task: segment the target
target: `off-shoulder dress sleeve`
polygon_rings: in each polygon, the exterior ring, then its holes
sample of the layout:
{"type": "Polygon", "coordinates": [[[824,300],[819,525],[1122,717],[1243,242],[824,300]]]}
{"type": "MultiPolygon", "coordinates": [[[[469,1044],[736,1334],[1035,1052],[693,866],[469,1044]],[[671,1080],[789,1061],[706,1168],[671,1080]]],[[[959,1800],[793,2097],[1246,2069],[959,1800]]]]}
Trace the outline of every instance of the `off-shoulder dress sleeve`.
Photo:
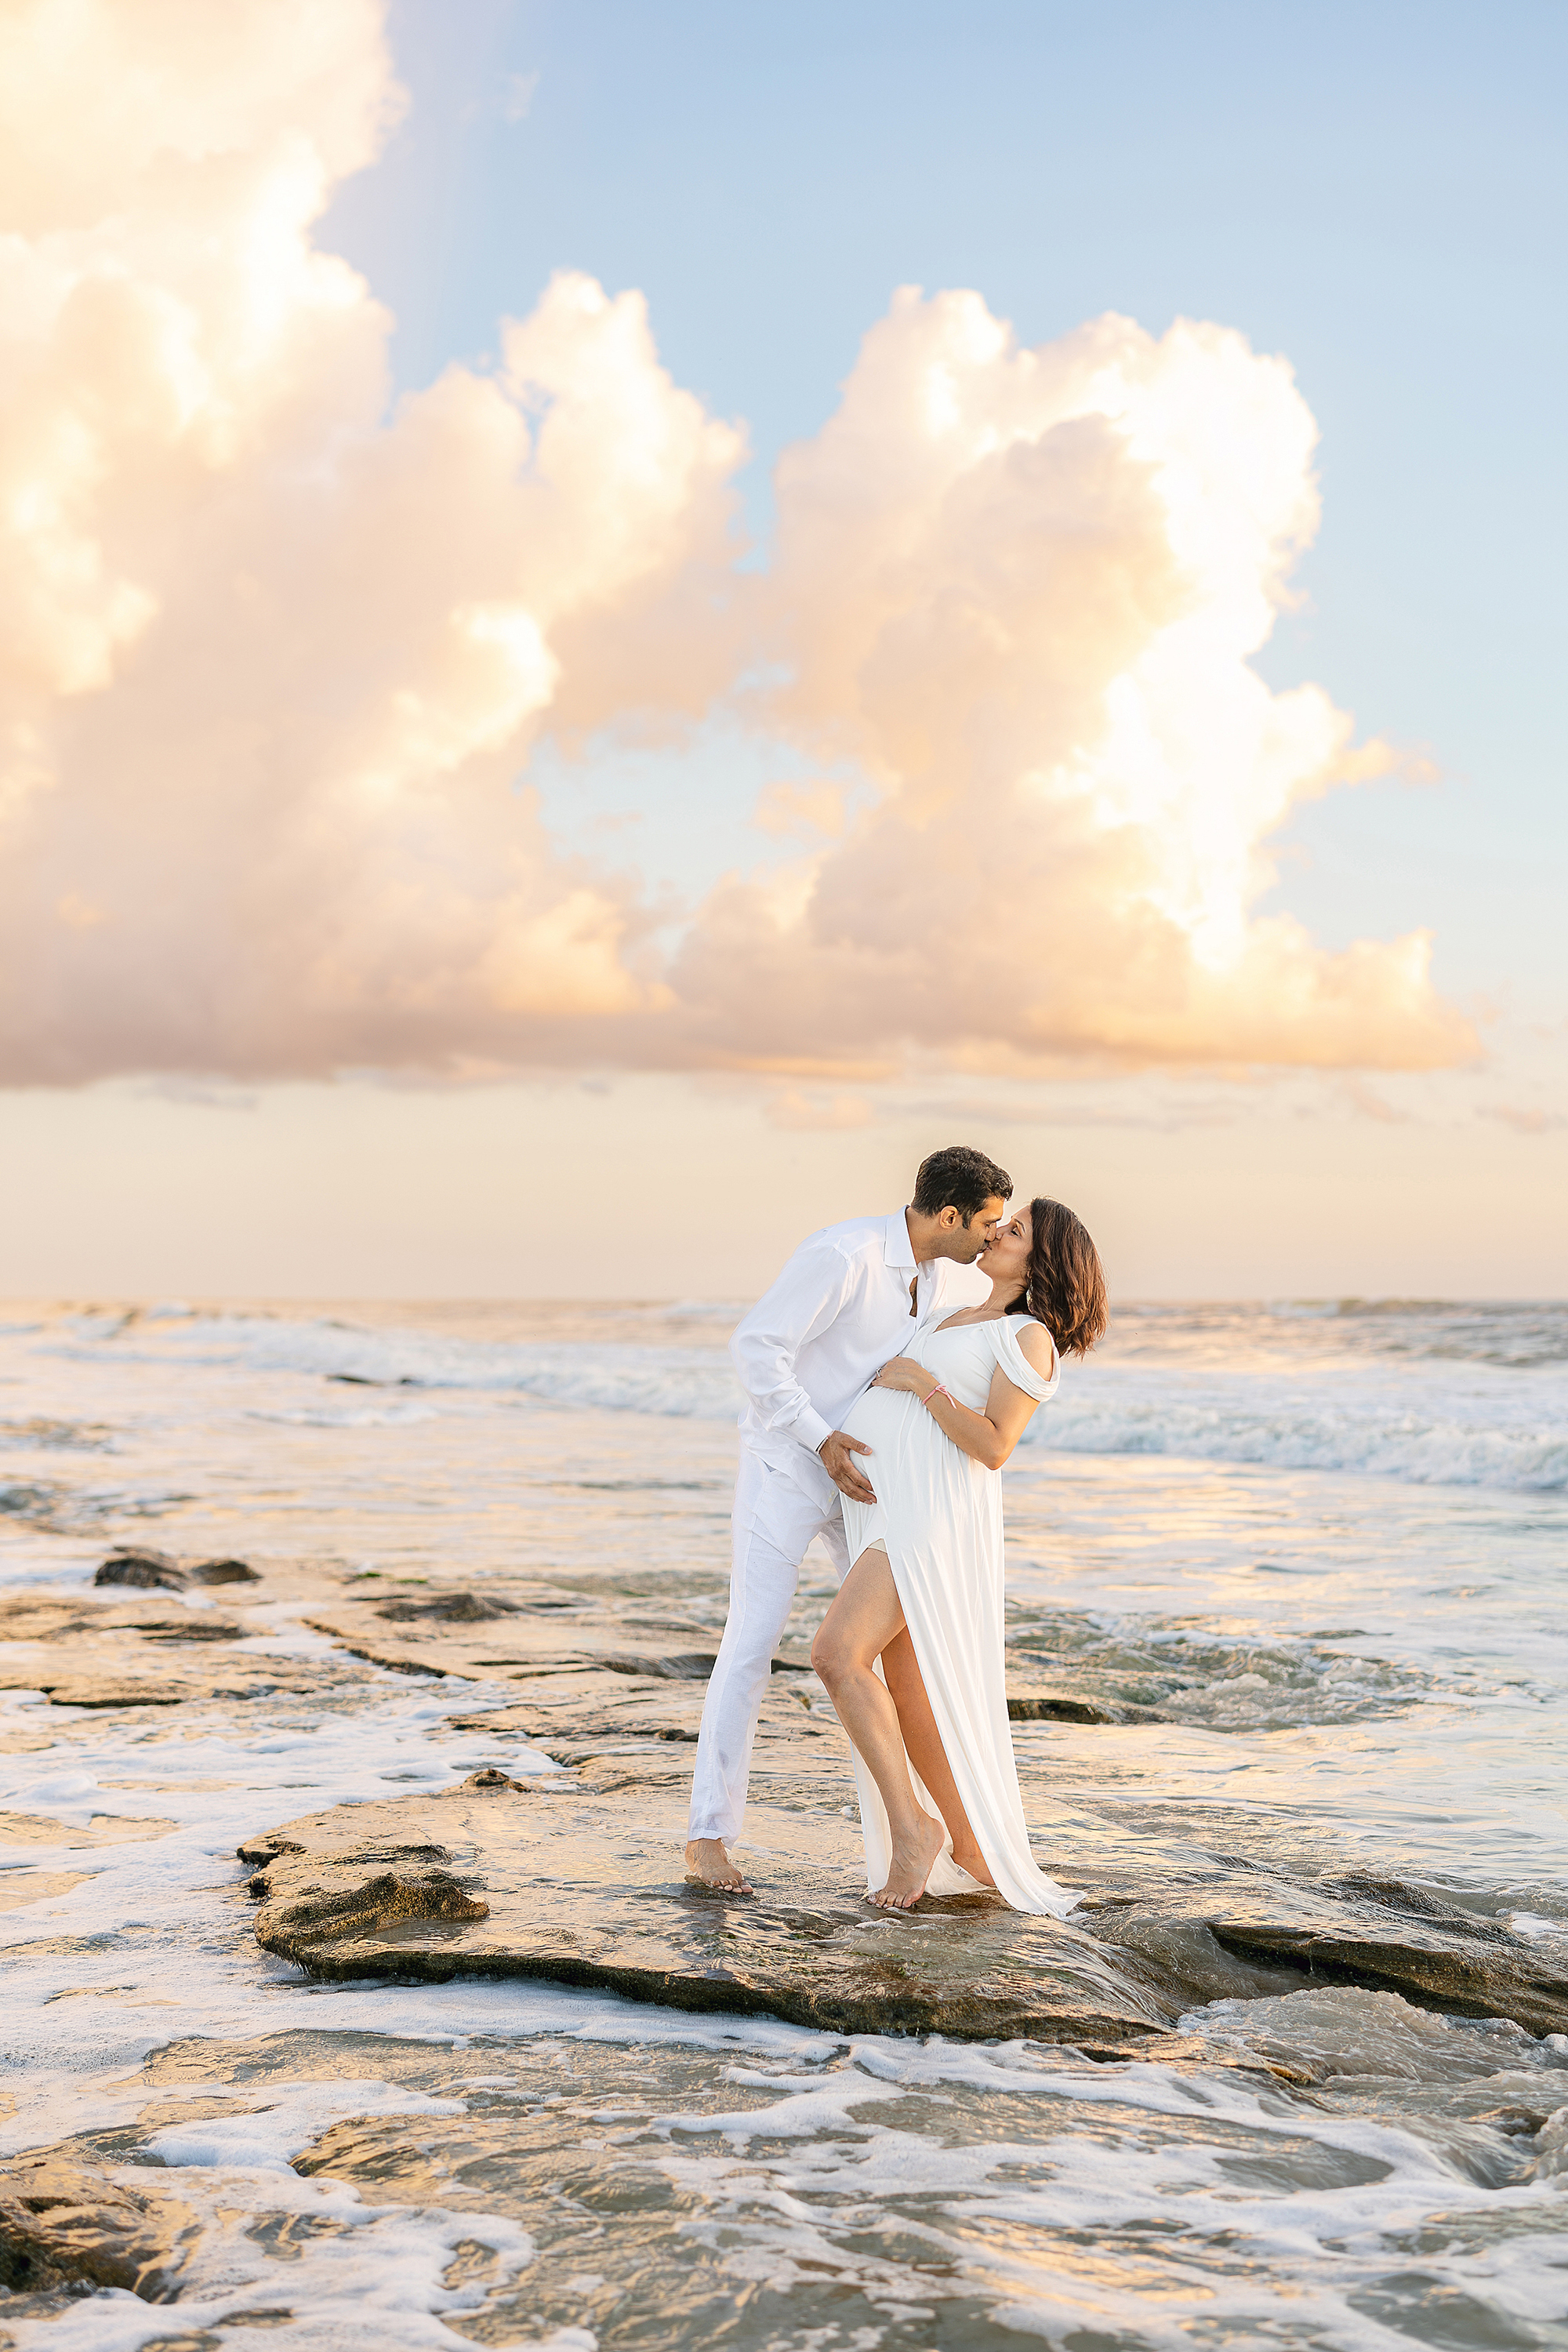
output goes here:
{"type": "Polygon", "coordinates": [[[1045,1380],[1029,1361],[1022,1349],[1018,1335],[1021,1318],[1007,1316],[980,1326],[986,1333],[1001,1370],[1020,1391],[1040,1402],[1051,1398],[1059,1381],[1060,1358],[1053,1344],[1051,1374],[1045,1380]]]}

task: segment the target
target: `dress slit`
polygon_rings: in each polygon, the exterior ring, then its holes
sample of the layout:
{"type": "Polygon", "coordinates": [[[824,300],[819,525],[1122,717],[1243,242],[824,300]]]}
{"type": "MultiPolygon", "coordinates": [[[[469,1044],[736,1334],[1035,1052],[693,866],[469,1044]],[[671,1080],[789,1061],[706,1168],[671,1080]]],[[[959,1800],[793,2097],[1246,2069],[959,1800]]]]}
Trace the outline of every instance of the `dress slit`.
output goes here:
{"type": "MultiPolygon", "coordinates": [[[[1006,1704],[1004,1641],[1004,1568],[1000,1474],[976,1463],[945,1436],[915,1396],[872,1387],[851,1410],[845,1426],[871,1444],[876,1502],[864,1505],[845,1498],[844,1513],[851,1559],[879,1548],[887,1559],[950,1773],[1000,1898],[1017,1910],[1064,1916],[1076,1899],[1040,1871],[1033,1859],[1019,1790],[1006,1704]]],[[[971,1409],[983,1410],[997,1366],[1026,1393],[1044,1398],[1056,1386],[1035,1372],[1019,1348],[1016,1333],[990,1321],[944,1328],[927,1323],[909,1350],[971,1409]]],[[[857,1753],[854,1759],[870,1892],[885,1884],[892,1863],[890,1832],[880,1793],[857,1753]]],[[[982,1885],[953,1861],[951,1834],[942,1822],[943,1842],[927,1885],[931,1895],[973,1893],[982,1885]]],[[[939,1822],[942,1815],[905,1752],[917,1801],[939,1822]]]]}

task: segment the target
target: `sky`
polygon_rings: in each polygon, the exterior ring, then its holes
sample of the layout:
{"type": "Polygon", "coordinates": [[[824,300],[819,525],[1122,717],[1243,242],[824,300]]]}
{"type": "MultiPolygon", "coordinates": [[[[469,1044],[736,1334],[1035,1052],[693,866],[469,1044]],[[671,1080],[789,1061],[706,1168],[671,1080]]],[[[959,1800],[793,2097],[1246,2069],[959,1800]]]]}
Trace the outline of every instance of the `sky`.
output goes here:
{"type": "Polygon", "coordinates": [[[1557,6],[721,6],[240,0],[217,26],[197,0],[24,0],[1,26],[4,575],[0,599],[0,1293],[15,1296],[744,1296],[814,1224],[900,1201],[926,1149],[969,1139],[1085,1215],[1121,1296],[1562,1295],[1568,1287],[1563,725],[1551,656],[1561,638],[1562,113],[1568,23],[1557,6]]]}

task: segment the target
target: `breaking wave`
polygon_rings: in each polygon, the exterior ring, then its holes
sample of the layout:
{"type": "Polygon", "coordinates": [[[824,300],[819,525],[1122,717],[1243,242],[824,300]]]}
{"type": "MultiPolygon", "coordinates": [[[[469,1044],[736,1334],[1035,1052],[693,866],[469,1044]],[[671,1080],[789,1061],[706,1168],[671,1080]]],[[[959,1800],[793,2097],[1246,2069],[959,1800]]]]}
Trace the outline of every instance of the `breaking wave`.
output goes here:
{"type": "MultiPolygon", "coordinates": [[[[1085,1366],[1069,1365],[1057,1402],[1033,1424],[1026,1443],[1058,1452],[1165,1456],[1544,1493],[1568,1489],[1568,1306],[1346,1301],[1323,1305],[1152,1307],[1121,1310],[1108,1345],[1085,1366]]],[[[721,1339],[736,1310],[723,1306],[510,1309],[507,1337],[478,1337],[401,1323],[380,1326],[337,1317],[167,1309],[70,1316],[54,1326],[55,1349],[270,1378],[269,1394],[248,1399],[266,1416],[347,1426],[416,1417],[418,1391],[500,1391],[543,1404],[721,1421],[735,1415],[740,1396],[721,1339]]]]}

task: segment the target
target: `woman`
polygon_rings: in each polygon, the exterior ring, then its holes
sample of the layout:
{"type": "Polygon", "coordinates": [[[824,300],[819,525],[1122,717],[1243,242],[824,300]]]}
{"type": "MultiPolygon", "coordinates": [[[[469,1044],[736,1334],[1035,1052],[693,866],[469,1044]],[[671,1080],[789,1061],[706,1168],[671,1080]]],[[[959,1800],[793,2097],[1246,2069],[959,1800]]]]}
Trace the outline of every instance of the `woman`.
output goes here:
{"type": "Polygon", "coordinates": [[[1039,1198],[999,1228],[978,1261],[993,1283],[985,1303],[918,1328],[910,1354],[892,1359],[853,1407],[843,1427],[870,1446],[875,1504],[843,1501],[851,1568],[814,1643],[812,1658],[854,1747],[871,1899],[883,1907],[910,1908],[923,1895],[995,1889],[1013,1908],[1063,1916],[1076,1899],[1038,1871],[1031,1856],[1012,1750],[1004,1675],[1004,1549],[1000,1473],[1039,1403],[1055,1392],[1061,1353],[1087,1354],[1108,1323],[1103,1272],[1089,1234],[1063,1204],[1039,1198]]]}

